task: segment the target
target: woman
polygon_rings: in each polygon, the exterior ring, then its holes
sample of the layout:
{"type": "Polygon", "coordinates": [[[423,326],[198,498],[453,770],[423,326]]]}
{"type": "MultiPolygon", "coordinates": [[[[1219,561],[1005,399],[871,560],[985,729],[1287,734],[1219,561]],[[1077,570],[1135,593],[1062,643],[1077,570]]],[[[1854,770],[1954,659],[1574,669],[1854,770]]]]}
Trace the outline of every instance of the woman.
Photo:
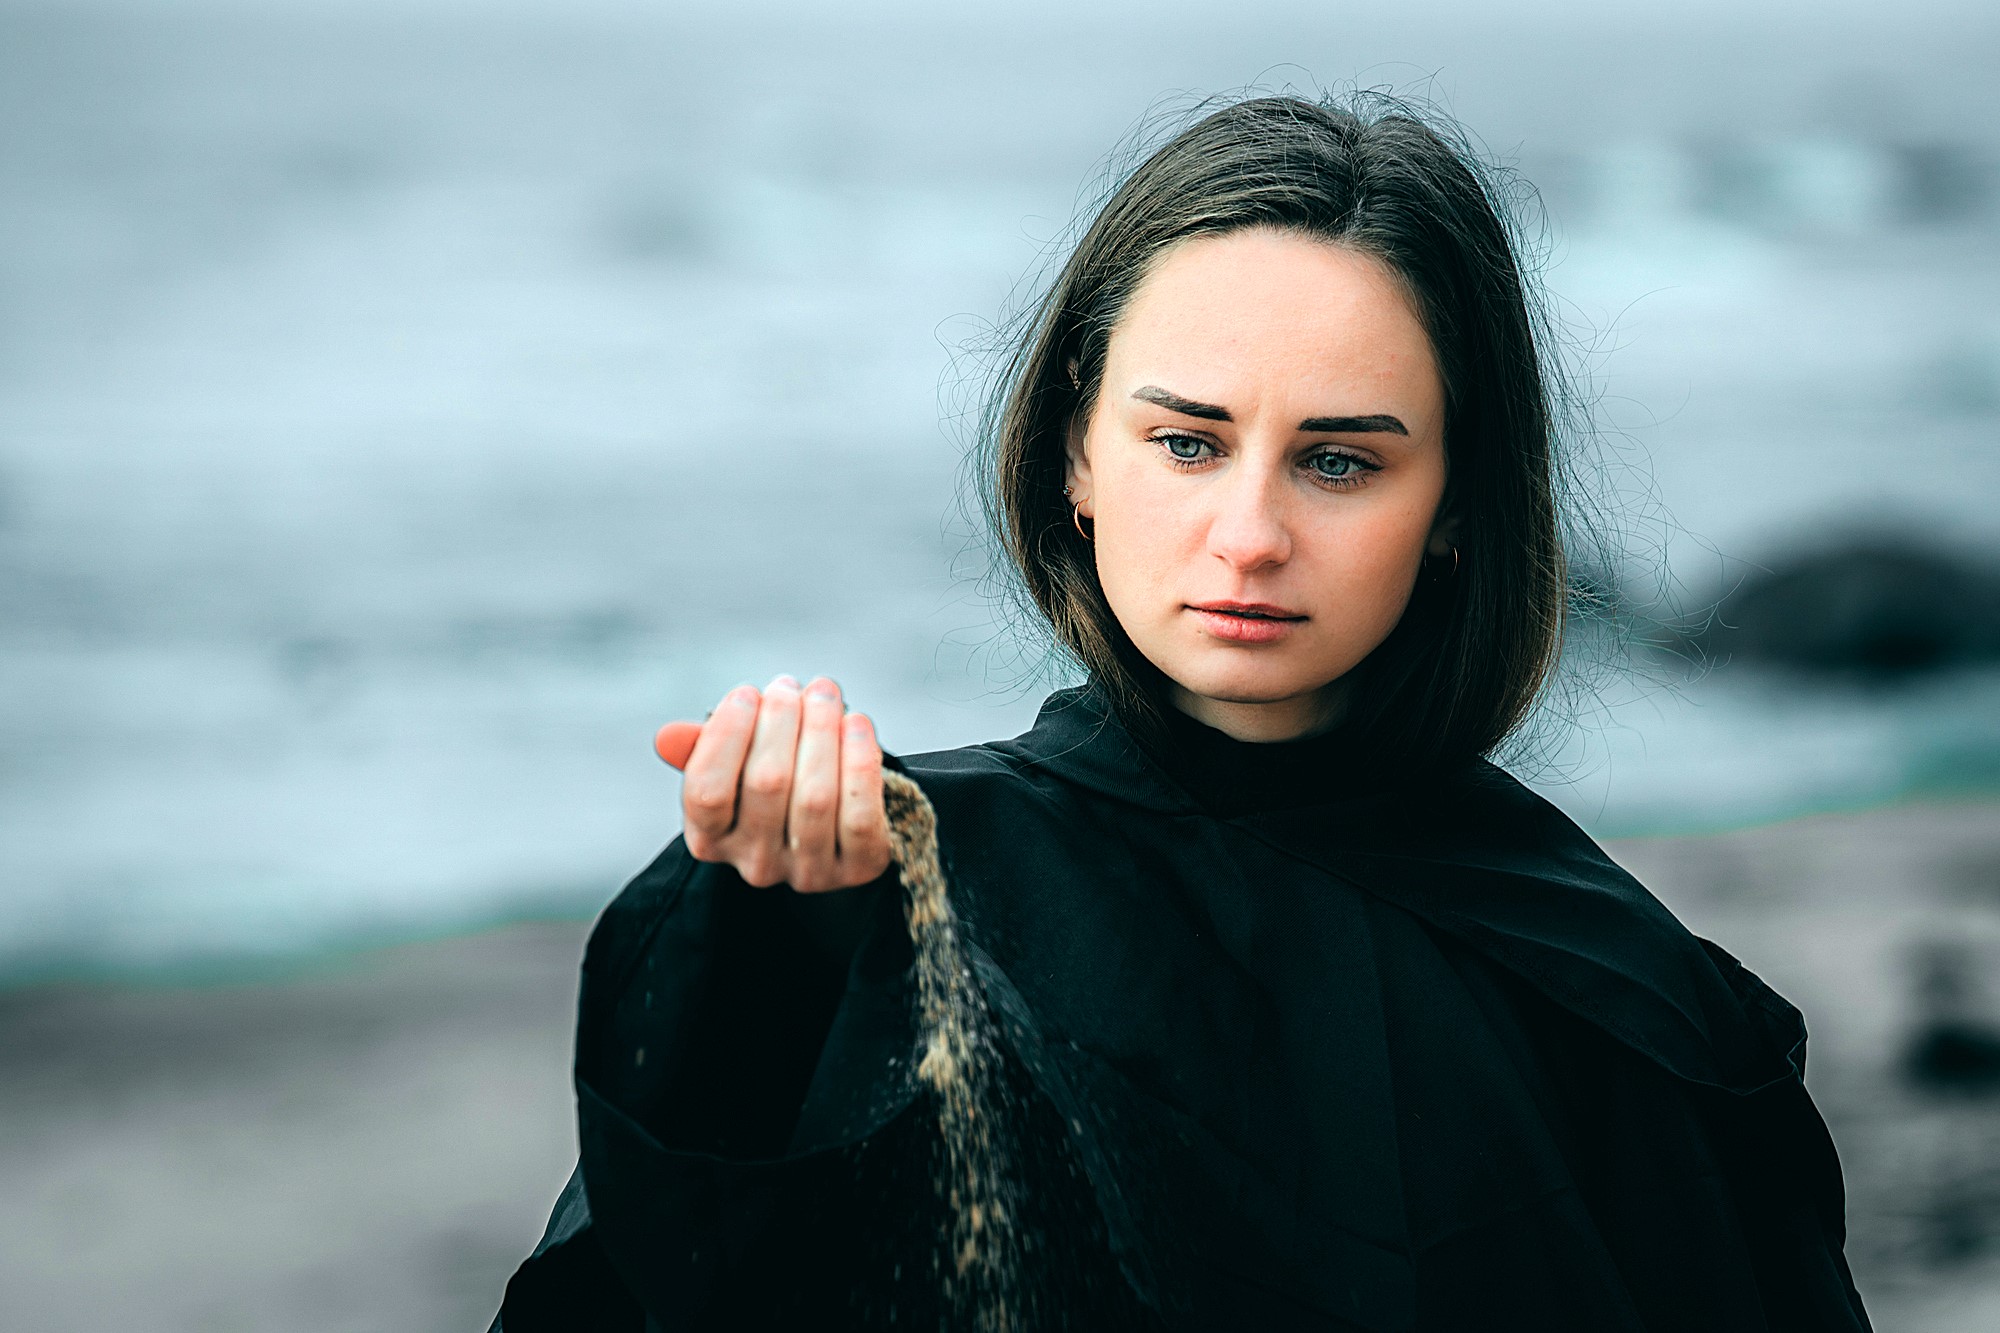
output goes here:
{"type": "Polygon", "coordinates": [[[893,761],[929,794],[976,988],[994,1021],[997,1092],[986,1120],[1008,1181],[985,1224],[1005,1227],[1017,1262],[969,1288],[944,1238],[964,1235],[966,1199],[937,1188],[938,1097],[914,1071],[909,939],[889,857],[881,757],[870,726],[826,679],[733,690],[704,725],[663,732],[662,754],[685,765],[685,834],[604,913],[585,959],[576,1064],[582,1160],[540,1247],[508,1286],[504,1329],[838,1327],[1738,1330],[1867,1328],[1844,1262],[1840,1167],[1801,1081],[1805,1035],[1797,1012],[1719,949],[1695,938],[1566,819],[1483,758],[1520,726],[1558,651],[1565,606],[1549,369],[1509,232],[1469,151],[1400,108],[1259,97],[1216,111],[1163,146],[1117,189],[1060,273],[1011,368],[990,459],[997,527],[1028,594],[1091,681],[1050,697],[1033,729],[1012,741],[893,761]]]}

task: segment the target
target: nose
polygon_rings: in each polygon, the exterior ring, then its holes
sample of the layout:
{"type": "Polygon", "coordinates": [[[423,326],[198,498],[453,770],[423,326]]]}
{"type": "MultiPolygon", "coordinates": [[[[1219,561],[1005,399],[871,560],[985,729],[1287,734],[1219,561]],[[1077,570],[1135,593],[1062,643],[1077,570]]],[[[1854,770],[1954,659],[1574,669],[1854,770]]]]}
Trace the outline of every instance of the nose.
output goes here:
{"type": "Polygon", "coordinates": [[[1246,467],[1213,491],[1217,505],[1208,530],[1208,550],[1238,573],[1284,564],[1292,554],[1292,540],[1284,509],[1282,491],[1276,480],[1246,467]]]}

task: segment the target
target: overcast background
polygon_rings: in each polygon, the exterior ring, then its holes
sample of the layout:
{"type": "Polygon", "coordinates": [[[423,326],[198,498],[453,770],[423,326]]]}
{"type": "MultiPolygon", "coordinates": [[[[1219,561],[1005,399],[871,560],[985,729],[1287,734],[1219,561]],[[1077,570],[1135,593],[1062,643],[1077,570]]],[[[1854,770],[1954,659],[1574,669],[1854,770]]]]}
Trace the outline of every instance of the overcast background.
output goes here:
{"type": "MultiPolygon", "coordinates": [[[[1720,577],[1864,527],[1990,552],[2000,545],[2000,283],[1993,22],[1975,5],[1658,8],[1417,6],[746,6],[157,3],[0,7],[0,884],[0,958],[30,968],[277,948],[599,899],[674,830],[673,787],[646,747],[653,726],[779,671],[835,673],[903,751],[1014,733],[1042,691],[992,627],[954,509],[964,431],[947,419],[980,363],[951,356],[1001,314],[1146,111],[1233,87],[1383,85],[1437,99],[1544,192],[1548,272],[1611,429],[1635,531],[1649,541],[1670,522],[1681,581],[1701,599],[1720,577]]],[[[1589,718],[1580,753],[1541,780],[1598,832],[1694,827],[1881,797],[2000,738],[1992,682],[1961,678],[1863,698],[1719,674],[1589,718]]]]}

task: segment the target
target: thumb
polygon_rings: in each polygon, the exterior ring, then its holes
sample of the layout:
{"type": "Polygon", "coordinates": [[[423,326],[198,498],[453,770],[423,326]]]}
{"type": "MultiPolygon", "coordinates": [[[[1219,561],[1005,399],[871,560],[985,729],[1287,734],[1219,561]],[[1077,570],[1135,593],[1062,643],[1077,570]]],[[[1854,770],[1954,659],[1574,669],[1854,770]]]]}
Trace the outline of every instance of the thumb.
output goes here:
{"type": "Polygon", "coordinates": [[[654,740],[655,751],[664,762],[677,769],[684,769],[700,735],[703,726],[699,723],[684,721],[674,721],[660,728],[654,740]]]}

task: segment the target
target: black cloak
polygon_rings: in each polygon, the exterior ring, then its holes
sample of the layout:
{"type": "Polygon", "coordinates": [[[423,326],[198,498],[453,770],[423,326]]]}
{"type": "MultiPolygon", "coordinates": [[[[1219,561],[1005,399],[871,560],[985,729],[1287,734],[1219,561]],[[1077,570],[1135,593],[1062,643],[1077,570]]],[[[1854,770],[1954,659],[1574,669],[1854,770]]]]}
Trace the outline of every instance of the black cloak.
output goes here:
{"type": "MultiPolygon", "coordinates": [[[[1029,1196],[1021,1224],[1035,1247],[1017,1328],[1310,1330],[1867,1330],[1845,1261],[1842,1179],[1832,1142],[1802,1082],[1806,1031],[1796,1010],[1720,948],[1695,937],[1556,808],[1483,760],[1421,778],[1386,776],[1329,737],[1255,746],[1178,718],[1171,747],[1139,746],[1092,690],[1059,691],[1019,739],[898,760],[937,807],[940,846],[979,985],[998,1018],[1014,1155],[1029,1196]]],[[[582,1156],[540,1246],[509,1283],[496,1329],[545,1330],[952,1328],[936,1279],[943,1216],[933,1184],[936,1096],[914,1078],[909,944],[894,882],[815,897],[746,887],[728,867],[694,862],[678,839],[605,910],[583,963],[575,1074],[582,1156]]]]}

